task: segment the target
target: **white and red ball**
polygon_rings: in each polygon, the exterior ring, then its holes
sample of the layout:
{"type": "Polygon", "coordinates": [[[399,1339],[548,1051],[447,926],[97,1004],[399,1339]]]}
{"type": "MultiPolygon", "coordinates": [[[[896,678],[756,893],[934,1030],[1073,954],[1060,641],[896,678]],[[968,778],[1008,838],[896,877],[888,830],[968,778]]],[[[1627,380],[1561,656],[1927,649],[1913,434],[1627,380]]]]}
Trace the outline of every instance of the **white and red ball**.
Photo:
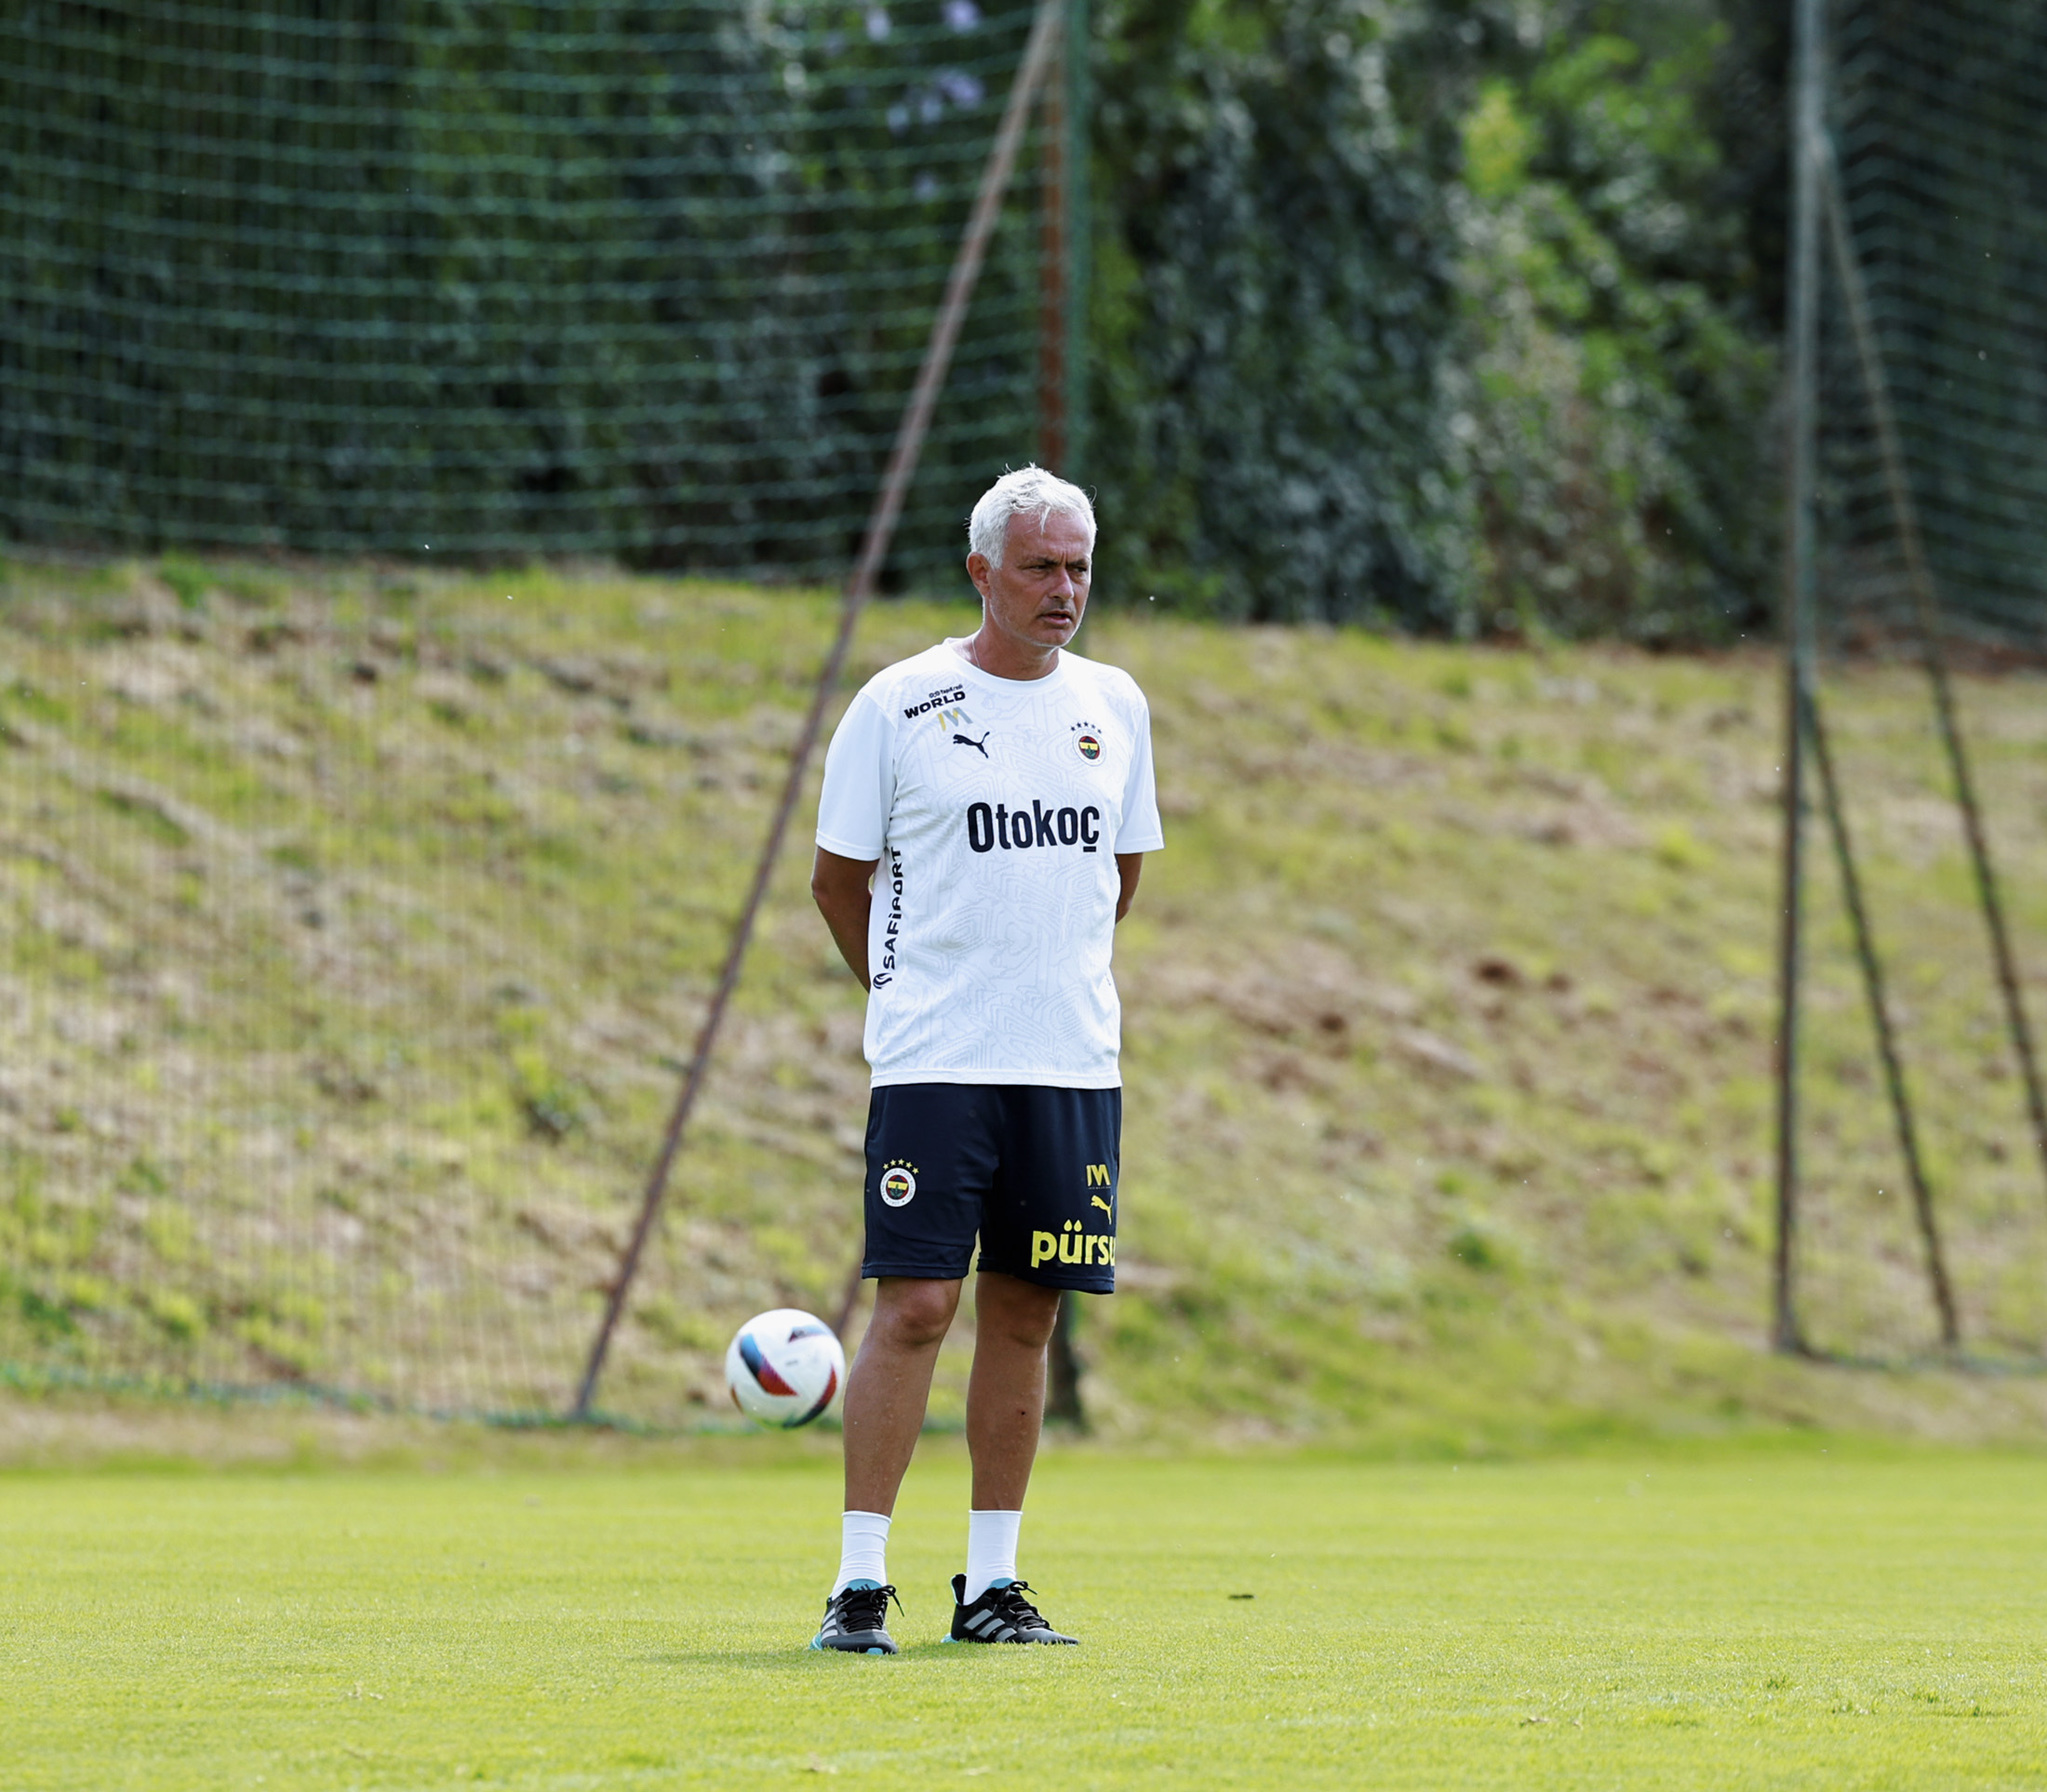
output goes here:
{"type": "Polygon", "coordinates": [[[735,1405],[761,1424],[781,1428],[797,1428],[821,1416],[837,1397],[846,1377],[843,1351],[831,1328],[815,1316],[798,1309],[775,1309],[750,1318],[734,1336],[726,1356],[726,1377],[735,1405]]]}

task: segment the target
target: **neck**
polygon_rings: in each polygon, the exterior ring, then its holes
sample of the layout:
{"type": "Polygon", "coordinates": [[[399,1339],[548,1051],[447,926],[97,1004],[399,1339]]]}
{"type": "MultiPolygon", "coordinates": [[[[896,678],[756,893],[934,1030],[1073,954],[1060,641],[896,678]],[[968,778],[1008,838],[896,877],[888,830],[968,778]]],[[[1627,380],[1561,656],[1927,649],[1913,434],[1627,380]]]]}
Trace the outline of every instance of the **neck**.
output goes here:
{"type": "Polygon", "coordinates": [[[990,676],[1019,681],[1031,681],[1049,676],[1058,665],[1059,647],[1041,647],[1034,643],[1020,643],[996,631],[984,620],[982,628],[964,644],[970,662],[990,676]]]}

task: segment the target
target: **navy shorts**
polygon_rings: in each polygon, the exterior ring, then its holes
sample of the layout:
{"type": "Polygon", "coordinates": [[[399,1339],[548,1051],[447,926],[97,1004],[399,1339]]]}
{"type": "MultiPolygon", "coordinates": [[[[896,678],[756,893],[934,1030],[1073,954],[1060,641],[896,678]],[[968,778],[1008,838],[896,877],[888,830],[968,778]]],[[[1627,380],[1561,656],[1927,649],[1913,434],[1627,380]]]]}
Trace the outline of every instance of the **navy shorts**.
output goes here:
{"type": "Polygon", "coordinates": [[[1050,1287],[1113,1293],[1122,1090],[921,1083],[874,1088],[866,1137],[865,1248],[862,1276],[961,1279],[970,1267],[976,1235],[980,1240],[979,1267],[1050,1287]]]}

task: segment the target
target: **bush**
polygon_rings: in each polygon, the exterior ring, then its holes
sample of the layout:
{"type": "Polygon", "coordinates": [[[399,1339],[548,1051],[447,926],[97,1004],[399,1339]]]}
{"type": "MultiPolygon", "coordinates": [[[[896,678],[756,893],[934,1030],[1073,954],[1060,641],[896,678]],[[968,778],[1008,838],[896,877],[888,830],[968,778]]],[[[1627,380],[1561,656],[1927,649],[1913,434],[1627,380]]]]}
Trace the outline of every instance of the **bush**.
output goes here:
{"type": "Polygon", "coordinates": [[[1490,626],[1501,630],[1662,640],[1723,637],[1759,618],[1769,548],[1761,434],[1775,367],[1770,343],[1746,325],[1747,256],[1740,215],[1712,203],[1721,161],[1694,104],[1723,36],[1704,28],[1680,51],[1657,61],[1611,32],[1553,39],[1522,76],[1490,78],[1465,123],[1467,183],[1458,198],[1468,359],[1459,366],[1460,409],[1453,421],[1478,518],[1478,582],[1490,626]]]}
{"type": "Polygon", "coordinates": [[[1157,602],[1237,618],[1395,621],[1417,627],[1455,625],[1464,595],[1443,382],[1456,350],[1455,252],[1449,203],[1460,152],[1443,83],[1461,37],[1455,9],[1341,0],[1265,0],[1224,10],[1181,0],[1105,0],[1097,45],[1096,191],[1102,196],[1093,299],[1092,472],[1107,519],[1099,579],[1111,601],[1157,602]]]}
{"type": "Polygon", "coordinates": [[[1093,465],[1105,509],[1102,596],[1253,619],[1362,621],[1457,633],[1614,634],[1650,641],[1721,638],[1759,619],[1770,551],[1768,456],[1759,451],[1772,383],[1774,311],[1753,262],[1760,175],[1728,168],[1720,145],[1737,54],[1711,5],[1563,6],[1544,18],[1417,1],[1369,8],[1350,0],[1251,0],[1223,10],[1185,0],[1105,0],[1099,23],[1093,465]]]}

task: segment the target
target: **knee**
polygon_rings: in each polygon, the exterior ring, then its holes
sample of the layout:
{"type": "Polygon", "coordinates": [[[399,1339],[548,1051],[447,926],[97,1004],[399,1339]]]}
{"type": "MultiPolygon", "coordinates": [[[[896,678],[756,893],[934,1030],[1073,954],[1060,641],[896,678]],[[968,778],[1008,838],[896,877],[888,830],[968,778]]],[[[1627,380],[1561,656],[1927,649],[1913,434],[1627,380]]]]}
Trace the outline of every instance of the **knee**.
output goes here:
{"type": "Polygon", "coordinates": [[[1048,1345],[1056,1323],[1060,1291],[1021,1284],[994,1302],[982,1300],[977,1317],[980,1331],[992,1331],[1004,1341],[1023,1351],[1042,1351],[1048,1345]]]}
{"type": "Polygon", "coordinates": [[[887,1342],[897,1348],[917,1350],[930,1348],[942,1341],[950,1327],[957,1304],[958,1286],[949,1282],[904,1280],[885,1283],[878,1297],[874,1323],[883,1333],[887,1342]]]}
{"type": "Polygon", "coordinates": [[[1055,1328],[1057,1306],[1055,1302],[1040,1315],[1025,1317],[1012,1321],[1011,1334],[1018,1346],[1036,1352],[1044,1351],[1048,1346],[1055,1328]]]}

